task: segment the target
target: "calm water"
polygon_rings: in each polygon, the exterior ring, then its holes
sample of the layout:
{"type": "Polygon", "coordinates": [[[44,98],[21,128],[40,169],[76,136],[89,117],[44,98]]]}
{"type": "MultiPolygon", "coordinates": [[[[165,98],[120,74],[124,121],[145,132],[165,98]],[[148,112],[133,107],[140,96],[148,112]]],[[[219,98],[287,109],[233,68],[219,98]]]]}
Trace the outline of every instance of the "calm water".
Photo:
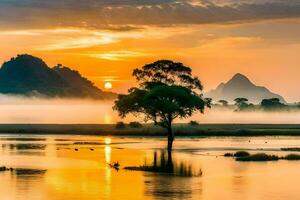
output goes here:
{"type": "Polygon", "coordinates": [[[300,161],[283,161],[263,163],[239,163],[230,158],[222,158],[223,153],[244,149],[254,152],[265,152],[278,155],[284,154],[279,148],[286,147],[300,147],[300,138],[288,137],[233,138],[190,138],[176,139],[173,157],[174,166],[185,166],[195,172],[203,171],[202,176],[188,177],[182,177],[142,172],[121,170],[117,171],[109,167],[108,163],[119,161],[121,168],[127,166],[138,166],[146,163],[152,164],[154,155],[161,155],[166,142],[163,138],[140,138],[134,137],[128,138],[112,137],[108,138],[102,137],[76,136],[23,136],[0,135],[0,166],[13,167],[14,171],[0,172],[0,199],[8,200],[13,199],[48,200],[75,199],[117,199],[201,199],[205,200],[214,199],[221,199],[225,200],[240,199],[246,200],[251,199],[271,200],[282,199],[299,199],[300,193],[299,189],[300,181],[300,161]]]}

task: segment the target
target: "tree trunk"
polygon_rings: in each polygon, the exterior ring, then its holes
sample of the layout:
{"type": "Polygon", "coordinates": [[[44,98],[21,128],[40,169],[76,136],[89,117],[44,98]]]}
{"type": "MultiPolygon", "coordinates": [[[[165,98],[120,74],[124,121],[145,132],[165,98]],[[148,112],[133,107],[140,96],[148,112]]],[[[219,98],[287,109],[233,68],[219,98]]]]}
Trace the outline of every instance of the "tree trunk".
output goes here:
{"type": "Polygon", "coordinates": [[[167,127],[168,133],[168,154],[167,167],[166,165],[167,169],[167,170],[169,173],[173,173],[173,165],[172,154],[172,150],[174,138],[174,134],[172,128],[172,123],[170,122],[167,127]]]}
{"type": "Polygon", "coordinates": [[[166,168],[168,173],[173,173],[174,172],[174,168],[172,156],[172,151],[168,151],[168,156],[166,168]]]}
{"type": "Polygon", "coordinates": [[[168,152],[169,156],[171,154],[174,138],[174,133],[173,133],[171,124],[171,122],[169,126],[168,124],[168,152]]]}

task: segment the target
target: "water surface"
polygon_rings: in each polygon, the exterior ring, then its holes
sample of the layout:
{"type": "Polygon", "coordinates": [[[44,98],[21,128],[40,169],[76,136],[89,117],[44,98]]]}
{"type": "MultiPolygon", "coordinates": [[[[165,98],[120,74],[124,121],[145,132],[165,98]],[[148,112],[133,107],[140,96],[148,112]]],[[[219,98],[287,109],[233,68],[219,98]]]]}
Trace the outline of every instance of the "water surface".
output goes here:
{"type": "Polygon", "coordinates": [[[300,138],[294,137],[262,137],[248,138],[244,137],[194,138],[183,138],[175,140],[175,148],[172,161],[176,168],[184,167],[195,172],[203,172],[202,176],[185,177],[136,171],[122,170],[126,166],[138,166],[146,164],[153,164],[155,154],[159,157],[164,154],[163,150],[166,144],[165,138],[129,137],[74,136],[66,135],[62,136],[46,135],[0,135],[0,166],[13,167],[13,171],[0,172],[0,198],[5,200],[16,199],[46,200],[55,199],[90,199],[132,199],[222,199],[226,200],[239,199],[247,200],[254,199],[270,200],[283,199],[298,199],[299,193],[298,185],[300,184],[300,161],[284,161],[260,163],[241,163],[222,156],[225,152],[232,152],[243,149],[252,152],[266,152],[270,154],[282,155],[290,152],[281,152],[280,147],[300,147],[300,138]],[[108,163],[117,162],[121,163],[121,169],[118,171],[109,167],[108,163]]]}

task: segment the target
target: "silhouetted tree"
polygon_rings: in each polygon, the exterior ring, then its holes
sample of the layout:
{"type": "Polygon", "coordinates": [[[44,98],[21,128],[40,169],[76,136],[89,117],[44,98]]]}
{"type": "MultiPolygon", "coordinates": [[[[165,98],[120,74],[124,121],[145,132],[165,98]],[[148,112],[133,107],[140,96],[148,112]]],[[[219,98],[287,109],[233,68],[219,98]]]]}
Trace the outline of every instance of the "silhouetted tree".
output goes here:
{"type": "Polygon", "coordinates": [[[285,107],[286,107],[286,105],[282,103],[281,103],[279,98],[273,98],[269,99],[263,99],[260,105],[261,105],[262,108],[266,110],[272,110],[281,109],[285,107]]]}
{"type": "Polygon", "coordinates": [[[202,114],[206,106],[210,108],[210,103],[209,99],[204,99],[202,93],[203,86],[198,78],[192,76],[192,70],[182,64],[167,60],[161,60],[144,66],[140,69],[136,69],[133,71],[133,75],[137,80],[140,86],[129,89],[129,94],[125,95],[119,95],[117,100],[115,102],[114,109],[118,111],[121,117],[125,117],[127,114],[132,113],[136,115],[143,114],[145,121],[151,120],[156,124],[161,126],[167,129],[168,143],[168,151],[170,155],[174,139],[174,133],[172,129],[172,124],[175,118],[186,118],[191,116],[195,112],[199,110],[202,114]]]}
{"type": "Polygon", "coordinates": [[[218,101],[221,105],[222,103],[222,106],[228,106],[228,101],[224,100],[220,100],[218,101]]]}
{"type": "Polygon", "coordinates": [[[237,98],[233,101],[235,101],[235,105],[237,106],[238,110],[242,110],[248,107],[249,103],[248,105],[248,99],[246,98],[237,98]]]}
{"type": "Polygon", "coordinates": [[[207,103],[205,104],[209,106],[207,107],[211,107],[212,103],[212,98],[204,98],[204,101],[207,103]]]}

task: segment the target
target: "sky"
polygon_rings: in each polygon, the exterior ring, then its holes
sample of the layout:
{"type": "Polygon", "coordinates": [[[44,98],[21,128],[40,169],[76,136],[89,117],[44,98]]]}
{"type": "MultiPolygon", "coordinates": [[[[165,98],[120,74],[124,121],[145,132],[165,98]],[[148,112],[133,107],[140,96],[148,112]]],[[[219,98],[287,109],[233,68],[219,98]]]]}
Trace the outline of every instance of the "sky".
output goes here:
{"type": "Polygon", "coordinates": [[[135,83],[131,75],[132,70],[145,64],[161,59],[170,59],[181,62],[193,69],[193,74],[200,78],[204,86],[205,91],[215,88],[219,83],[229,79],[236,73],[242,73],[249,77],[254,83],[268,87],[271,91],[281,94],[287,101],[292,102],[300,101],[300,94],[298,90],[300,70],[300,0],[294,0],[126,0],[53,0],[49,1],[35,0],[0,0],[0,63],[8,60],[18,54],[28,53],[42,58],[52,67],[59,63],[77,70],[102,89],[106,81],[112,82],[114,92],[124,92],[135,83]]]}

